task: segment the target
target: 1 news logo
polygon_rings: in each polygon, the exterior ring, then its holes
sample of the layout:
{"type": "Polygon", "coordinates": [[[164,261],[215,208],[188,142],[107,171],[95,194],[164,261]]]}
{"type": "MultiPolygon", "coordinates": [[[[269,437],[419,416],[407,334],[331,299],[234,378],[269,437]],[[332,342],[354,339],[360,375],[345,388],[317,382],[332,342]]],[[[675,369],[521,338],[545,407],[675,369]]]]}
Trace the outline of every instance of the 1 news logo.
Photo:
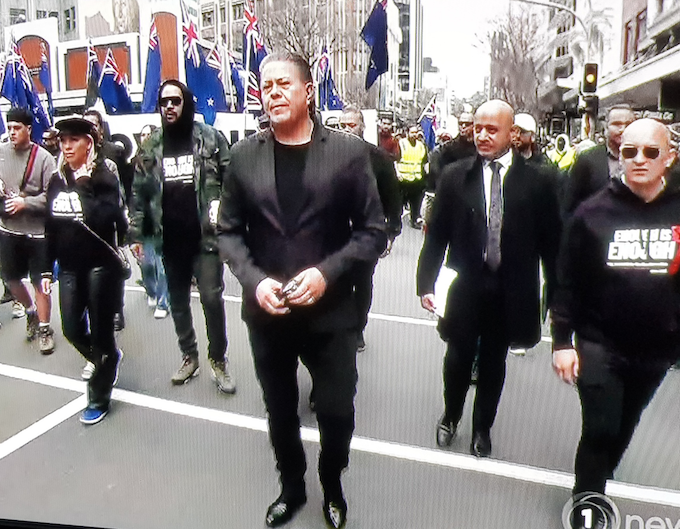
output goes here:
{"type": "Polygon", "coordinates": [[[585,492],[577,495],[567,502],[562,513],[562,522],[565,529],[621,529],[621,516],[617,507],[611,499],[604,495],[592,492],[585,492]]]}

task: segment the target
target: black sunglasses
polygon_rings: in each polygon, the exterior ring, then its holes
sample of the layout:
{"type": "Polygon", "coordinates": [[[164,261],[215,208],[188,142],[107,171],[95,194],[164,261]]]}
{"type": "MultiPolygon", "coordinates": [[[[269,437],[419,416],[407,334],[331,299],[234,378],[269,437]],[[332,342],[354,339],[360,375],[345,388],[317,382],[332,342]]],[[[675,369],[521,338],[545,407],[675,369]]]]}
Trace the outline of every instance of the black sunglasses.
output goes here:
{"type": "Polygon", "coordinates": [[[160,106],[164,108],[165,107],[170,103],[175,107],[179,106],[182,102],[182,98],[177,96],[174,96],[170,97],[164,97],[160,99],[160,106]]]}
{"type": "MultiPolygon", "coordinates": [[[[653,160],[657,158],[660,154],[660,148],[646,146],[641,148],[642,154],[648,159],[653,160]]],[[[638,153],[639,149],[636,147],[622,147],[620,150],[621,157],[625,159],[632,159],[636,157],[638,153]]]]}

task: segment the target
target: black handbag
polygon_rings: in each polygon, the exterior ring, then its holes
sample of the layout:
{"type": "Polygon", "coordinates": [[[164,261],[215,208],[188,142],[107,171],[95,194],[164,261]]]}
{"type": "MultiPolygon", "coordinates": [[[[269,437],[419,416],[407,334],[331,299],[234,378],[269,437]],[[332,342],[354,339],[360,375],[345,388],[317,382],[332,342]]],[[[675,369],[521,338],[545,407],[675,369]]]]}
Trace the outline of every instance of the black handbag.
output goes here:
{"type": "Polygon", "coordinates": [[[106,245],[109,250],[115,257],[119,265],[121,279],[125,281],[132,276],[132,267],[127,255],[123,249],[119,247],[114,247],[105,240],[90,228],[83,220],[79,221],[86,230],[106,245]]]}

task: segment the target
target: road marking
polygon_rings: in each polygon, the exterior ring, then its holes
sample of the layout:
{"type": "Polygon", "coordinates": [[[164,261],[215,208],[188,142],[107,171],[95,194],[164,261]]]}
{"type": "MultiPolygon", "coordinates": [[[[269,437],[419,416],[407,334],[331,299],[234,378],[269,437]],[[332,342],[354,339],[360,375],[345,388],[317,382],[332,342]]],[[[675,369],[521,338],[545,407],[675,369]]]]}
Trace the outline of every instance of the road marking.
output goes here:
{"type": "MultiPolygon", "coordinates": [[[[526,482],[572,490],[575,476],[568,473],[490,459],[479,459],[472,456],[358,436],[354,436],[351,445],[352,450],[404,460],[469,471],[526,482]]],[[[121,402],[158,411],[261,432],[267,432],[267,421],[262,418],[173,401],[122,389],[114,389],[112,399],[121,402]]],[[[658,505],[680,507],[680,491],[670,490],[611,481],[607,484],[607,493],[614,497],[658,505]]],[[[85,384],[81,381],[4,364],[0,364],[0,375],[33,382],[48,386],[80,392],[85,392],[85,384]]],[[[85,407],[85,394],[13,437],[17,437],[44,422],[37,430],[37,434],[15,447],[13,451],[67,419],[85,407]]],[[[302,440],[319,443],[319,434],[317,428],[301,427],[302,440]]],[[[11,439],[0,444],[1,450],[11,439]]],[[[0,451],[0,459],[4,457],[0,451]]]]}
{"type": "MultiPolygon", "coordinates": [[[[432,327],[436,327],[438,322],[430,319],[416,318],[370,312],[368,316],[371,319],[400,323],[432,327]]],[[[230,302],[241,303],[243,298],[237,296],[223,295],[223,299],[230,302]]],[[[126,286],[125,291],[140,292],[144,293],[146,292],[144,288],[140,286],[126,286]]],[[[551,343],[553,339],[543,336],[540,341],[551,343]]],[[[198,292],[191,292],[191,297],[198,299],[200,296],[198,292]]]]}
{"type": "MultiPolygon", "coordinates": [[[[87,398],[84,394],[80,396],[55,411],[44,417],[0,444],[0,460],[4,458],[57,426],[83,410],[87,404],[87,398]]],[[[3,365],[2,367],[8,367],[3,365]]]]}

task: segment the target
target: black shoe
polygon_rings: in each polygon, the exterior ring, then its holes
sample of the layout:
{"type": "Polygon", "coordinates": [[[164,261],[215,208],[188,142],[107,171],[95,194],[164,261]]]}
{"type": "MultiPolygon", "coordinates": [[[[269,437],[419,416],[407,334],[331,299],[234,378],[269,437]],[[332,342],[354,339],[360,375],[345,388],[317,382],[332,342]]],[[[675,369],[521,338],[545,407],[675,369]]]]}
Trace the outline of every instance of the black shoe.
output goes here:
{"type": "Polygon", "coordinates": [[[347,504],[343,497],[335,500],[324,500],[323,511],[324,517],[328,526],[334,529],[339,529],[345,526],[347,515],[347,504]]]}
{"type": "Polygon", "coordinates": [[[306,497],[302,497],[297,499],[291,500],[285,498],[281,495],[269,506],[267,510],[265,522],[268,527],[278,527],[290,521],[298,510],[306,503],[306,497]]]}
{"type": "Polygon", "coordinates": [[[436,440],[437,446],[442,447],[446,447],[450,446],[456,434],[457,425],[450,421],[449,422],[446,418],[444,414],[437,425],[436,434],[436,440]]]}
{"type": "Polygon", "coordinates": [[[471,454],[477,457],[489,457],[491,453],[491,443],[490,436],[488,432],[474,432],[470,449],[471,454]]]}
{"type": "Polygon", "coordinates": [[[122,331],[125,327],[125,320],[124,315],[121,311],[120,313],[116,313],[114,316],[114,331],[118,332],[122,331]]]}

